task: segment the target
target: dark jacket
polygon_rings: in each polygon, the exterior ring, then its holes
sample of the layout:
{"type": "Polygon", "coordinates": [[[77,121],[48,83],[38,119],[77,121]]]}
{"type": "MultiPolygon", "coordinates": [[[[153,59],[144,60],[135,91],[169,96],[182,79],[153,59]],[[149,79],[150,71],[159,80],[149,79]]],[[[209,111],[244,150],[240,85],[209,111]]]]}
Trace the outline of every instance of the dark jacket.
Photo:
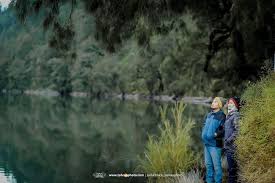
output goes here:
{"type": "Polygon", "coordinates": [[[236,148],[236,147],[234,143],[235,140],[239,130],[239,122],[240,116],[239,112],[234,112],[232,113],[227,115],[226,120],[224,126],[225,131],[224,132],[224,149],[227,151],[234,152],[236,148]]]}
{"type": "Polygon", "coordinates": [[[223,127],[223,126],[226,117],[222,110],[221,110],[217,112],[215,112],[211,111],[207,116],[204,122],[204,126],[202,132],[202,137],[201,135],[204,144],[207,146],[220,147],[222,148],[223,127]],[[217,135],[214,134],[216,133],[217,135]]]}

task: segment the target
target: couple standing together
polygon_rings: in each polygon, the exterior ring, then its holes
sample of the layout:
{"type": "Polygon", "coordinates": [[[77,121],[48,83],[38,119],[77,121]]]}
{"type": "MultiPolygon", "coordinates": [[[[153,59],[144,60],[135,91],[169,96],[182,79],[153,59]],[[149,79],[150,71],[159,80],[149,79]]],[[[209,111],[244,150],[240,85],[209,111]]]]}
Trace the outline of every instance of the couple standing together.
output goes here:
{"type": "Polygon", "coordinates": [[[238,132],[240,113],[239,115],[240,100],[238,97],[234,97],[230,98],[227,103],[228,112],[226,116],[222,110],[223,105],[221,100],[219,97],[215,97],[211,105],[211,112],[207,114],[207,116],[204,122],[204,126],[202,132],[202,138],[204,145],[204,158],[206,169],[206,183],[222,183],[222,178],[223,174],[222,169],[222,150],[224,148],[228,166],[228,183],[237,183],[237,164],[235,155],[236,147],[234,143],[238,132]]]}

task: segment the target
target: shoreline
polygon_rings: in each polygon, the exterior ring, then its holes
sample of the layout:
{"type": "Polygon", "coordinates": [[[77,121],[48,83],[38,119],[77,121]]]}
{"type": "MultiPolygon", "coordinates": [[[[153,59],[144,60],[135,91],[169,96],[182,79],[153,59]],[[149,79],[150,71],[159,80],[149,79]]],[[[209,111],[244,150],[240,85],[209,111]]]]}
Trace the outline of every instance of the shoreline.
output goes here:
{"type": "MultiPolygon", "coordinates": [[[[105,99],[116,98],[114,99],[126,100],[130,100],[139,101],[139,100],[143,101],[145,100],[150,101],[171,102],[182,100],[186,103],[199,104],[209,106],[213,99],[213,97],[202,97],[184,96],[156,95],[152,96],[143,94],[123,94],[125,95],[114,93],[110,93],[112,94],[104,94],[101,98],[105,99]]],[[[22,95],[20,94],[32,96],[31,95],[39,96],[56,97],[61,96],[58,92],[53,90],[47,89],[43,90],[24,90],[26,91],[12,90],[8,91],[6,90],[2,90],[1,94],[9,94],[22,95]]],[[[83,98],[92,97],[92,95],[87,92],[71,92],[69,96],[74,97],[79,97],[83,98]]]]}

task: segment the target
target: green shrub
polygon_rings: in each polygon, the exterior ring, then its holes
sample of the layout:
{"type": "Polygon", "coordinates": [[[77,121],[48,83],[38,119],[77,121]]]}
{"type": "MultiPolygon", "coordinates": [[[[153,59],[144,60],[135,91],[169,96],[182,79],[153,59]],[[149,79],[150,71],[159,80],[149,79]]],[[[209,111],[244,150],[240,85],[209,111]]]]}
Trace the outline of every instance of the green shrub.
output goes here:
{"type": "Polygon", "coordinates": [[[246,103],[242,110],[242,117],[240,123],[240,133],[236,141],[237,147],[237,153],[240,165],[240,177],[244,182],[263,183],[270,183],[275,180],[275,136],[275,74],[272,74],[267,77],[263,79],[259,82],[248,87],[243,96],[243,99],[246,103]]]}
{"type": "MultiPolygon", "coordinates": [[[[191,142],[190,132],[194,125],[194,122],[190,120],[188,121],[184,121],[183,116],[183,112],[185,108],[184,102],[180,102],[175,104],[174,108],[171,110],[173,119],[173,124],[167,117],[167,106],[160,108],[162,123],[163,121],[163,127],[160,128],[160,136],[158,137],[150,136],[146,147],[145,156],[142,160],[140,157],[140,168],[147,173],[178,173],[185,172],[189,171],[194,164],[197,160],[197,158],[190,148],[191,142]]],[[[160,179],[164,181],[161,177],[160,179]]]]}

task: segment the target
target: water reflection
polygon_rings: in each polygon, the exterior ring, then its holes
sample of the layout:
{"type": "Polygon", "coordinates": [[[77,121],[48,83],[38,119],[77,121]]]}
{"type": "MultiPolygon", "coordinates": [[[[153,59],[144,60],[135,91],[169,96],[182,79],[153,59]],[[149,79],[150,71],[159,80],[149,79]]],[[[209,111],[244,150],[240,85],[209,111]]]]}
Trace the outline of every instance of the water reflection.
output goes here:
{"type": "MultiPolygon", "coordinates": [[[[117,100],[113,101],[102,101],[83,99],[74,99],[66,100],[59,98],[28,97],[24,96],[8,97],[1,96],[0,103],[0,168],[3,167],[0,176],[4,181],[21,183],[25,182],[46,183],[95,182],[145,182],[144,179],[113,178],[109,180],[94,179],[92,175],[95,172],[117,173],[134,172],[137,162],[137,155],[143,153],[148,133],[157,135],[160,122],[159,115],[159,103],[141,102],[125,102],[117,100]]],[[[186,114],[199,121],[203,118],[206,108],[202,106],[188,106],[186,114]]],[[[194,130],[194,144],[198,140],[199,130],[194,130]]],[[[199,146],[194,146],[194,149],[199,149],[199,146]]]]}
{"type": "Polygon", "coordinates": [[[8,172],[6,171],[2,168],[0,168],[0,182],[3,183],[17,183],[17,182],[11,171],[8,172]]]}

